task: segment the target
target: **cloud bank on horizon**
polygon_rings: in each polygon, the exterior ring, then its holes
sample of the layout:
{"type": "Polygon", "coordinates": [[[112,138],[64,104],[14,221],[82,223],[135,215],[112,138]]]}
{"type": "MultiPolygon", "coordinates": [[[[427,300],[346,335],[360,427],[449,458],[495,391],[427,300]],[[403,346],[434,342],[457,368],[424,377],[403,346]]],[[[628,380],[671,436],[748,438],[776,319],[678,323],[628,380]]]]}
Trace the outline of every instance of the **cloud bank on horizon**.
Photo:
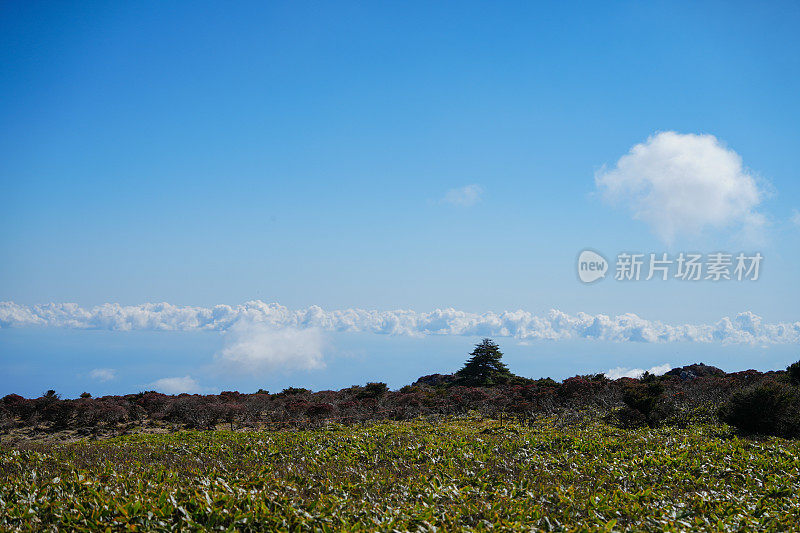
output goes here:
{"type": "MultiPolygon", "coordinates": [[[[471,313],[450,308],[424,312],[405,310],[382,311],[357,309],[325,310],[316,305],[294,311],[276,303],[269,304],[257,300],[234,306],[220,304],[213,307],[177,306],[166,303],[151,303],[129,306],[109,303],[86,309],[72,303],[53,303],[29,306],[0,301],[0,328],[45,327],[80,329],[178,331],[236,331],[245,323],[250,330],[255,324],[268,328],[256,333],[275,336],[274,331],[282,329],[369,333],[412,336],[439,335],[491,336],[533,340],[557,340],[592,339],[605,341],[654,343],[675,342],[770,344],[800,343],[800,322],[765,323],[759,316],[746,310],[732,318],[725,317],[712,324],[668,324],[642,318],[632,313],[615,316],[581,313],[571,315],[554,309],[542,317],[523,310],[499,312],[471,313]]],[[[280,354],[261,354],[251,349],[244,339],[226,358],[233,360],[239,357],[256,366],[282,359],[280,354]]],[[[295,339],[308,348],[304,364],[311,369],[319,363],[320,340],[310,335],[295,339]]]]}
{"type": "Polygon", "coordinates": [[[627,155],[621,156],[613,168],[603,168],[595,174],[595,182],[604,199],[612,204],[625,206],[631,211],[633,218],[645,222],[658,237],[669,244],[678,236],[700,233],[708,229],[737,229],[744,238],[751,241],[760,241],[768,219],[756,209],[766,194],[753,173],[744,166],[741,156],[721,143],[715,136],[707,134],[683,134],[672,131],[653,134],[645,142],[633,146],[627,155]]]}

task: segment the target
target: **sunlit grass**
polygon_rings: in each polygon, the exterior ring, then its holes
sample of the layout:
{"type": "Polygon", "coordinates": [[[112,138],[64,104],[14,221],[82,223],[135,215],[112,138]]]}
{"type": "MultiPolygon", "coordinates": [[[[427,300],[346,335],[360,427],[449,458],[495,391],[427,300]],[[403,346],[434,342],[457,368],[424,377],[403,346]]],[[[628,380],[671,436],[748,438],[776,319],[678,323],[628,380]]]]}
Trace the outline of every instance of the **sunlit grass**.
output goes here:
{"type": "Polygon", "coordinates": [[[11,530],[53,528],[74,530],[183,528],[257,530],[337,530],[522,529],[707,530],[793,529],[800,520],[800,443],[778,439],[759,441],[739,439],[724,426],[622,430],[598,423],[559,428],[545,419],[531,428],[477,419],[456,419],[437,424],[418,421],[300,431],[250,432],[186,432],[169,435],[137,435],[68,444],[33,444],[0,451],[0,527],[11,530]]]}

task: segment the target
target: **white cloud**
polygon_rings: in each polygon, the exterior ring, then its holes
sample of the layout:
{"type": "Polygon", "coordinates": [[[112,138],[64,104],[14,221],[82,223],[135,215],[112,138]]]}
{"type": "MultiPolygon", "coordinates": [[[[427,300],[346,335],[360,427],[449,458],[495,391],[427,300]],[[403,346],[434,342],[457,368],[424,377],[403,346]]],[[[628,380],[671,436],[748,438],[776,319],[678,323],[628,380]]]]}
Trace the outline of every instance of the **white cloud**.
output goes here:
{"type": "Polygon", "coordinates": [[[149,385],[154,390],[167,394],[194,393],[200,393],[202,390],[198,383],[189,375],[182,377],[174,377],[162,378],[149,385]]]}
{"type": "Polygon", "coordinates": [[[651,136],[646,142],[633,146],[628,154],[621,157],[613,168],[600,170],[595,177],[596,186],[610,203],[623,205],[630,209],[634,218],[645,222],[657,236],[670,244],[678,235],[698,233],[709,228],[718,229],[734,228],[740,230],[745,238],[758,239],[767,219],[756,210],[765,193],[758,186],[754,175],[743,166],[741,156],[727,148],[713,135],[682,134],[670,131],[651,136]]]}
{"type": "Polygon", "coordinates": [[[673,368],[669,363],[665,363],[653,367],[647,370],[638,368],[632,368],[619,367],[611,369],[604,373],[607,378],[614,380],[624,377],[637,378],[641,377],[646,371],[654,375],[661,376],[673,368]]]}
{"type": "MultiPolygon", "coordinates": [[[[556,310],[540,316],[521,310],[500,312],[472,313],[449,308],[425,312],[406,310],[383,311],[358,309],[326,310],[314,305],[305,309],[291,310],[276,303],[269,304],[257,300],[236,306],[218,305],[211,308],[174,306],[166,303],[131,306],[108,304],[85,309],[73,304],[18,305],[12,302],[0,302],[0,328],[31,326],[110,330],[229,331],[238,323],[264,326],[269,330],[305,330],[361,332],[397,335],[454,335],[512,337],[521,340],[551,340],[594,339],[603,341],[656,343],[673,342],[708,342],[757,344],[800,343],[800,321],[765,323],[762,318],[748,311],[712,323],[684,324],[667,324],[628,313],[615,316],[583,313],[569,314],[556,310]]],[[[231,336],[228,349],[239,343],[242,349],[231,353],[230,358],[276,360],[283,356],[260,356],[242,332],[241,337],[231,336]]],[[[314,351],[309,349],[304,361],[315,361],[314,351]]]]}
{"type": "Polygon", "coordinates": [[[90,378],[103,382],[112,380],[116,378],[116,370],[109,368],[97,368],[92,370],[89,374],[90,378]]]}
{"type": "Polygon", "coordinates": [[[482,187],[476,184],[471,184],[463,187],[448,190],[442,201],[451,204],[464,207],[469,207],[474,205],[479,202],[483,191],[482,187]]]}
{"type": "Polygon", "coordinates": [[[790,219],[793,224],[798,227],[800,227],[800,212],[796,209],[795,209],[790,219]]]}
{"type": "Polygon", "coordinates": [[[253,321],[246,320],[235,323],[226,333],[226,345],[216,356],[217,363],[226,370],[249,373],[276,370],[312,370],[324,367],[323,356],[323,336],[318,328],[300,329],[293,327],[285,327],[281,328],[253,321]]]}

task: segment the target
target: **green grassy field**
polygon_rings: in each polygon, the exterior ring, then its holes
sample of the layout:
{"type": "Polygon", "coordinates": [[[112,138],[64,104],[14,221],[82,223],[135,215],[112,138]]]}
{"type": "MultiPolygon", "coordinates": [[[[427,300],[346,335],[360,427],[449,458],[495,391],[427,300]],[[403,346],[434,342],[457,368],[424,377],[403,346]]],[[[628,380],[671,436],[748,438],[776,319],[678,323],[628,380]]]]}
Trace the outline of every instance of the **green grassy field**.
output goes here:
{"type": "Polygon", "coordinates": [[[0,527],[4,530],[165,530],[170,529],[261,530],[530,530],[793,530],[800,524],[800,442],[773,439],[761,441],[739,439],[724,426],[626,430],[593,423],[558,429],[547,420],[527,428],[478,419],[460,419],[434,424],[421,421],[311,430],[238,433],[219,431],[129,436],[64,444],[20,444],[0,450],[0,527]]]}

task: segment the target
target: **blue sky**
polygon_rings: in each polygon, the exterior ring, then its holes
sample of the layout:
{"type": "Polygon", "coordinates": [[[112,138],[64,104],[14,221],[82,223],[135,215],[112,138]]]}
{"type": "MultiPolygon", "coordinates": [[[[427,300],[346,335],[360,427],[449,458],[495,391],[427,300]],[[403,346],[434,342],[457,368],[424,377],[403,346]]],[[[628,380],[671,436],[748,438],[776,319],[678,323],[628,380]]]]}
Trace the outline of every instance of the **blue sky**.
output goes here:
{"type": "MultiPolygon", "coordinates": [[[[543,317],[551,310],[613,317],[627,313],[669,325],[708,324],[749,311],[768,324],[796,324],[800,318],[796,275],[800,252],[800,181],[796,170],[800,137],[800,7],[795,3],[471,3],[106,3],[5,2],[0,11],[0,299],[18,311],[35,305],[73,303],[88,310],[107,303],[133,307],[153,302],[208,308],[257,300],[294,309],[412,311],[420,314],[448,308],[476,315],[521,310],[543,317]],[[574,259],[584,247],[598,250],[611,260],[620,252],[762,252],[765,266],[758,282],[577,282],[574,259]],[[693,174],[665,172],[658,132],[678,132],[678,154],[696,155],[693,174]],[[620,159],[639,143],[646,152],[633,171],[621,170],[620,159]],[[666,186],[644,207],[635,187],[666,186]],[[673,208],[687,179],[696,186],[682,205],[673,208]],[[680,225],[676,235],[666,240],[664,224],[680,225]],[[726,175],[727,155],[742,162],[726,175]],[[742,230],[758,220],[756,236],[742,230]],[[621,189],[609,187],[607,177],[618,178],[621,189]]],[[[400,385],[403,379],[432,371],[429,361],[443,361],[441,371],[454,370],[484,330],[472,328],[438,336],[426,331],[393,334],[321,328],[318,339],[302,337],[309,324],[288,324],[322,361],[314,368],[291,365],[291,353],[244,375],[210,367],[233,342],[226,330],[164,332],[147,325],[126,333],[106,325],[4,320],[0,317],[0,391],[35,395],[51,386],[72,395],[87,387],[120,393],[149,386],[164,378],[190,376],[204,389],[311,383],[322,389],[374,378],[400,385]],[[115,369],[106,382],[86,377],[95,369],[115,369]],[[369,353],[352,370],[350,352],[369,353]]],[[[565,376],[578,372],[717,359],[733,368],[776,368],[799,358],[795,337],[772,342],[770,331],[749,342],[617,342],[523,338],[519,334],[497,339],[523,374],[565,376]]]]}

